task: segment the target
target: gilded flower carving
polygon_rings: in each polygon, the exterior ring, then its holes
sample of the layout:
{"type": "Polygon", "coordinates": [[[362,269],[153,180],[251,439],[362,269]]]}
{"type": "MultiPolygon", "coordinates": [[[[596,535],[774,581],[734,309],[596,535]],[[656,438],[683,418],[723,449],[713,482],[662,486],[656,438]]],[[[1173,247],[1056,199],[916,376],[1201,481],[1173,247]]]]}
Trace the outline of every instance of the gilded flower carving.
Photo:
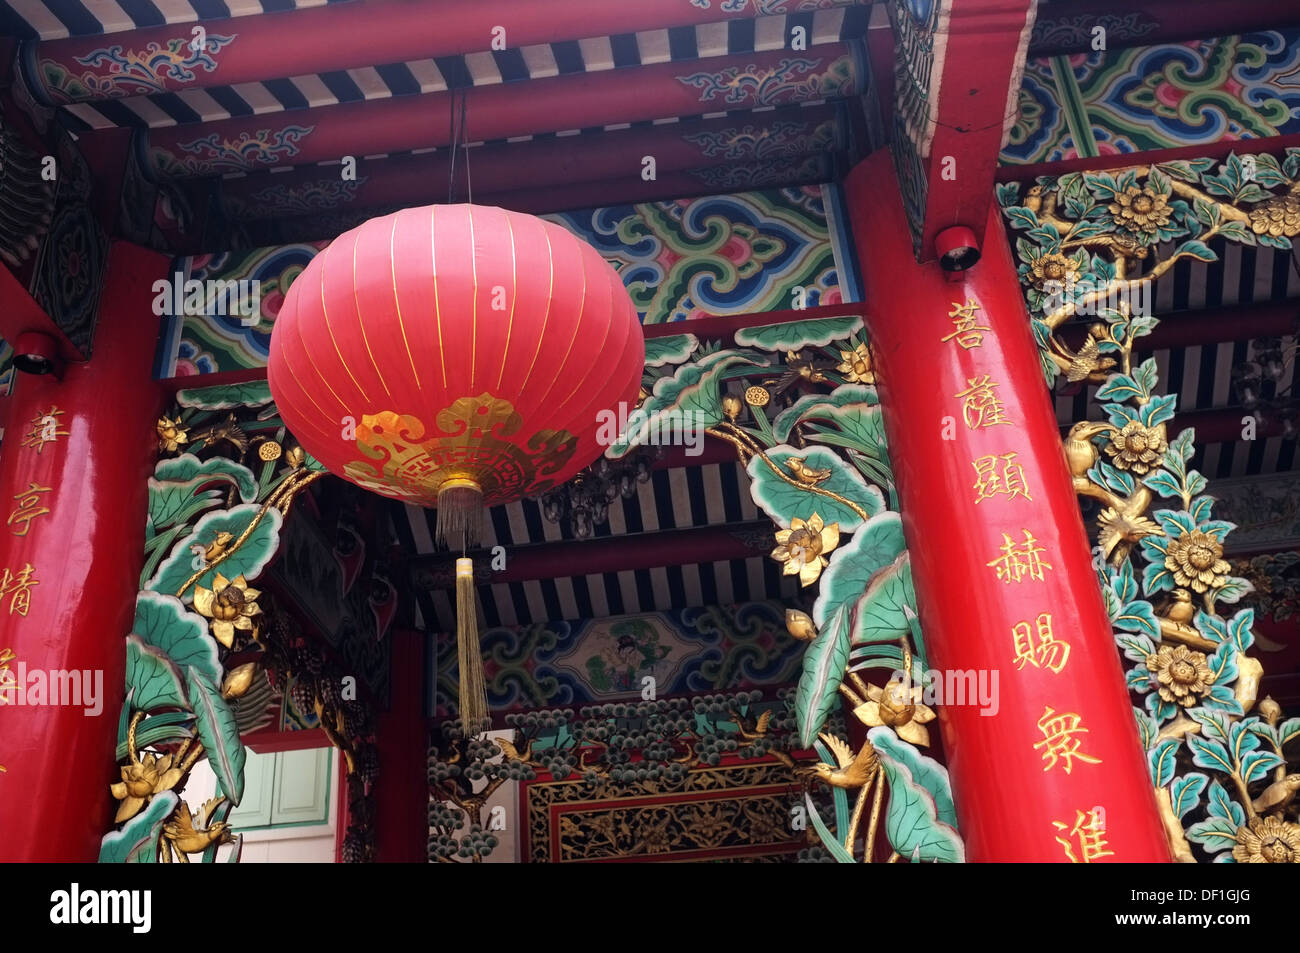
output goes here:
{"type": "Polygon", "coordinates": [[[1033,287],[1043,291],[1048,283],[1068,284],[1078,280],[1079,268],[1077,263],[1069,257],[1058,253],[1050,253],[1034,259],[1030,266],[1033,287]]]}
{"type": "Polygon", "coordinates": [[[874,384],[875,380],[872,356],[869,347],[865,344],[859,344],[851,351],[840,351],[841,363],[837,365],[837,370],[844,375],[845,379],[851,383],[874,384]]]}
{"type": "Polygon", "coordinates": [[[202,615],[212,620],[211,629],[213,636],[226,648],[232,648],[235,630],[251,632],[254,626],[252,620],[260,611],[256,601],[261,591],[249,588],[245,578],[241,575],[230,581],[217,572],[211,590],[201,586],[196,586],[194,596],[194,607],[202,615]]]}
{"type": "Polygon", "coordinates": [[[930,707],[921,703],[923,689],[919,686],[909,687],[903,680],[890,680],[884,687],[867,685],[868,700],[853,711],[857,718],[869,727],[884,726],[892,727],[902,739],[916,745],[929,746],[929,732],[923,725],[935,719],[936,714],[930,707]]]}
{"type": "Polygon", "coordinates": [[[1147,658],[1147,668],[1156,679],[1159,695],[1164,701],[1185,706],[1194,706],[1210,689],[1214,678],[1204,654],[1190,649],[1183,645],[1171,646],[1165,645],[1147,658]]]}
{"type": "Polygon", "coordinates": [[[111,785],[112,795],[121,802],[114,820],[118,823],[128,820],[139,812],[152,796],[171,789],[182,779],[183,773],[178,767],[173,767],[173,755],[156,756],[151,752],[146,752],[138,762],[120,768],[122,781],[111,785]]]}
{"type": "Polygon", "coordinates": [[[1111,457],[1118,468],[1140,474],[1145,474],[1160,463],[1161,456],[1168,447],[1163,426],[1148,427],[1134,420],[1125,424],[1123,428],[1113,433],[1105,448],[1106,453],[1111,457]]]}
{"type": "Polygon", "coordinates": [[[1226,585],[1230,564],[1222,558],[1223,552],[1222,544],[1212,536],[1202,531],[1185,532],[1169,543],[1164,566],[1174,574],[1177,585],[1190,588],[1199,593],[1226,585]]]}
{"type": "Polygon", "coordinates": [[[156,431],[158,436],[160,452],[175,452],[188,442],[188,431],[182,427],[180,418],[172,419],[164,415],[156,422],[156,431]]]}
{"type": "Polygon", "coordinates": [[[1255,817],[1250,820],[1248,825],[1237,829],[1237,845],[1232,849],[1233,858],[1239,863],[1300,863],[1300,824],[1290,823],[1276,817],[1255,817]]]}
{"type": "Polygon", "coordinates": [[[784,564],[783,575],[799,575],[801,586],[809,586],[818,579],[822,570],[828,563],[826,554],[835,549],[839,541],[838,522],[825,526],[820,516],[814,513],[806,522],[798,517],[792,519],[790,528],[777,531],[775,535],[777,545],[770,557],[784,564]]]}
{"type": "Polygon", "coordinates": [[[1266,234],[1275,238],[1282,237],[1293,238],[1300,234],[1300,197],[1295,194],[1286,194],[1269,200],[1250,210],[1248,214],[1251,229],[1255,234],[1262,235],[1266,234]]]}
{"type": "Polygon", "coordinates": [[[1115,195],[1114,201],[1108,205],[1108,210],[1116,224],[1131,231],[1137,232],[1156,233],[1160,228],[1168,225],[1172,211],[1165,196],[1154,191],[1148,187],[1129,186],[1115,195]]]}

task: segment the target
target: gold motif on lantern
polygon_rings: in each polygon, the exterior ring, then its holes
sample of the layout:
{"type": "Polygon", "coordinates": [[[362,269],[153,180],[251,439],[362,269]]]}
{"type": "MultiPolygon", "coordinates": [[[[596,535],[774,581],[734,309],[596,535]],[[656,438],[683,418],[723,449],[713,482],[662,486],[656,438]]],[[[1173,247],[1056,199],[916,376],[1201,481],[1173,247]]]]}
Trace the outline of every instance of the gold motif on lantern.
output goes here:
{"type": "Polygon", "coordinates": [[[577,439],[566,431],[546,430],[535,433],[522,445],[508,439],[520,431],[523,421],[510,402],[485,392],[477,397],[463,397],[438,413],[435,422],[437,430],[430,434],[420,417],[388,411],[363,416],[357,428],[357,445],[364,458],[347,464],[344,475],[360,486],[426,506],[435,505],[440,487],[449,480],[471,480],[482,489],[485,505],[536,494],[553,485],[547,477],[563,469],[577,448],[577,439]]]}

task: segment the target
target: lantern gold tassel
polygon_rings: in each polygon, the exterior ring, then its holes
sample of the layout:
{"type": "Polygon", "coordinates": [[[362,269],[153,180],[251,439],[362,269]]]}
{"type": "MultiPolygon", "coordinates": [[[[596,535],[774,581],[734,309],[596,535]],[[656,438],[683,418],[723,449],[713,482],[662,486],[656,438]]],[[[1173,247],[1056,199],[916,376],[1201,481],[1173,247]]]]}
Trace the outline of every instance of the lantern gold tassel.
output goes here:
{"type": "Polygon", "coordinates": [[[444,481],[438,490],[437,501],[436,542],[443,547],[464,550],[476,547],[481,539],[484,507],[482,489],[474,479],[458,477],[444,481]]]}
{"type": "Polygon", "coordinates": [[[483,661],[479,635],[472,559],[461,557],[456,560],[457,638],[458,642],[459,694],[460,717],[467,737],[472,737],[481,732],[490,715],[487,702],[483,661]]]}

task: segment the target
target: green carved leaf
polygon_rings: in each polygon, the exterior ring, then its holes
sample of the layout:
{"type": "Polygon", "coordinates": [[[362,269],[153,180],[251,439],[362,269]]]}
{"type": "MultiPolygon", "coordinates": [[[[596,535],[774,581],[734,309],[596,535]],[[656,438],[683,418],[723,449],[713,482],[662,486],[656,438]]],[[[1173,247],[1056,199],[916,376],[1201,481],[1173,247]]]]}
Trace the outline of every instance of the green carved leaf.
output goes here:
{"type": "Polygon", "coordinates": [[[1115,621],[1117,627],[1127,631],[1144,634],[1152,639],[1160,639],[1160,633],[1159,624],[1156,618],[1151,603],[1141,600],[1136,600],[1125,605],[1121,613],[1115,621]]]}
{"type": "Polygon", "coordinates": [[[1272,752],[1260,750],[1255,750],[1244,755],[1241,762],[1241,774],[1248,784],[1262,780],[1269,771],[1285,763],[1282,758],[1272,752]]]}
{"type": "MultiPolygon", "coordinates": [[[[261,508],[255,504],[242,504],[227,510],[207,514],[198,521],[193,532],[179,541],[146,585],[148,589],[173,596],[200,567],[196,564],[197,554],[191,550],[191,546],[209,547],[219,532],[228,532],[236,539],[246,530],[261,508]]],[[[271,508],[241,547],[216,567],[205,572],[182,598],[188,602],[192,601],[195,586],[200,585],[210,588],[216,572],[230,579],[242,574],[249,581],[255,580],[276,553],[282,519],[278,509],[271,508]]]]}
{"type": "Polygon", "coordinates": [[[1216,780],[1211,782],[1209,789],[1208,812],[1209,816],[1223,819],[1231,823],[1236,827],[1243,826],[1246,822],[1244,809],[1233,800],[1219,782],[1216,780]]]}
{"type": "MultiPolygon", "coordinates": [[[[964,863],[964,845],[956,829],[939,819],[936,798],[914,776],[908,764],[880,750],[880,764],[889,781],[889,799],[885,827],[886,835],[894,850],[910,861],[964,863]]],[[[874,743],[879,729],[873,729],[868,736],[874,743]]]]}
{"type": "Polygon", "coordinates": [[[1217,741],[1189,733],[1186,737],[1188,746],[1193,755],[1193,761],[1196,765],[1211,770],[1231,774],[1233,770],[1232,760],[1225,746],[1217,741]]]}
{"type": "Polygon", "coordinates": [[[853,633],[853,645],[894,641],[911,632],[907,611],[915,605],[915,597],[912,590],[910,554],[904,551],[887,567],[880,570],[869,583],[860,603],[853,633]]]}
{"type": "Polygon", "coordinates": [[[203,483],[222,481],[234,484],[238,488],[242,502],[250,502],[257,497],[258,486],[251,469],[224,457],[214,457],[201,461],[195,455],[187,453],[176,457],[159,461],[150,482],[151,487],[156,483],[189,483],[206,476],[211,478],[203,483]]]}
{"type": "Polygon", "coordinates": [[[822,575],[819,594],[812,613],[815,622],[820,626],[835,607],[849,601],[855,601],[863,595],[871,578],[882,568],[889,565],[904,549],[905,545],[899,513],[886,511],[873,518],[854,535],[850,541],[833,553],[822,575]]]}
{"type": "Polygon", "coordinates": [[[170,707],[188,708],[180,673],[163,652],[148,645],[137,635],[128,635],[127,644],[126,690],[133,693],[132,704],[137,710],[148,711],[159,708],[170,707]]]}
{"type": "Polygon", "coordinates": [[[938,820],[957,828],[957,820],[950,779],[945,767],[936,760],[923,754],[915,747],[901,740],[890,728],[880,726],[870,730],[868,736],[876,750],[906,766],[915,780],[931,794],[935,801],[938,820]]]}
{"type": "Polygon", "coordinates": [[[839,863],[856,863],[855,859],[828,828],[822,819],[809,793],[805,791],[804,796],[805,804],[808,815],[824,846],[839,863]]]}
{"type": "Polygon", "coordinates": [[[270,403],[273,399],[266,379],[246,383],[180,390],[177,395],[177,402],[183,407],[204,410],[223,410],[238,407],[260,407],[270,403]]]}
{"type": "Polygon", "coordinates": [[[196,668],[212,682],[219,684],[223,676],[215,641],[209,637],[206,621],[200,616],[188,610],[179,598],[161,593],[147,590],[138,593],[132,633],[138,636],[148,645],[160,651],[182,671],[192,666],[196,668]]]}
{"type": "MultiPolygon", "coordinates": [[[[809,519],[814,513],[819,514],[825,524],[838,523],[841,533],[853,533],[865,522],[852,508],[822,493],[814,492],[805,485],[793,485],[777,476],[762,458],[756,455],[748,463],[747,471],[751,479],[750,492],[755,503],[782,528],[790,528],[792,518],[809,519]]],[[[784,475],[793,479],[793,474],[786,463],[795,458],[801,460],[807,469],[832,471],[830,476],[816,485],[817,489],[835,494],[856,504],[871,517],[885,509],[885,502],[879,489],[867,483],[860,474],[839,455],[824,447],[808,447],[800,451],[788,445],[778,445],[768,452],[768,456],[784,475]]]]}
{"type": "Polygon", "coordinates": [[[786,441],[797,422],[805,417],[812,418],[816,417],[822,408],[834,408],[857,404],[875,405],[880,401],[875,386],[856,384],[846,384],[838,387],[829,394],[810,394],[799,398],[790,407],[778,414],[772,423],[772,430],[777,440],[786,441]]]}
{"type": "Polygon", "coordinates": [[[757,347],[769,351],[793,351],[809,346],[825,346],[836,340],[845,338],[862,328],[861,319],[854,314],[841,317],[820,318],[743,328],[735,332],[734,338],[736,345],[757,347]]]}
{"type": "Polygon", "coordinates": [[[740,365],[758,366],[758,362],[736,353],[720,352],[678,369],[673,376],[661,378],[655,385],[654,391],[639,408],[629,415],[624,433],[616,433],[618,421],[610,420],[602,423],[597,436],[599,441],[608,447],[606,454],[611,459],[619,458],[650,438],[655,431],[670,427],[678,429],[701,430],[718,424],[723,418],[719,382],[730,368],[740,365]]]}
{"type": "Polygon", "coordinates": [[[679,334],[660,337],[647,337],[645,341],[646,358],[645,367],[655,367],[686,362],[699,346],[698,338],[692,334],[679,334]]]}
{"type": "Polygon", "coordinates": [[[207,758],[222,791],[232,804],[237,806],[242,798],[246,753],[240,738],[234,712],[220,694],[218,687],[192,666],[187,671],[199,737],[207,752],[207,758]]]}
{"type": "MultiPolygon", "coordinates": [[[[137,727],[136,734],[137,751],[151,745],[179,741],[191,737],[192,733],[187,726],[193,718],[192,712],[167,712],[149,716],[137,727]]],[[[124,725],[119,733],[115,758],[119,761],[126,759],[129,753],[126,741],[126,729],[124,725]]]]}
{"type": "Polygon", "coordinates": [[[1165,739],[1148,752],[1148,763],[1154,786],[1158,788],[1163,787],[1172,781],[1176,770],[1176,755],[1179,744],[1178,739],[1165,739]]]}
{"type": "Polygon", "coordinates": [[[1199,772],[1193,772],[1174,779],[1170,787],[1170,796],[1174,812],[1180,819],[1198,806],[1201,794],[1209,780],[1208,776],[1199,772]]]}
{"type": "Polygon", "coordinates": [[[177,795],[171,791],[165,791],[152,797],[144,811],[132,818],[121,831],[107,834],[102,841],[98,863],[157,863],[158,845],[164,823],[175,809],[178,801],[177,795]]]}
{"type": "Polygon", "coordinates": [[[855,404],[836,408],[825,407],[818,409],[816,417],[830,426],[812,425],[812,439],[839,446],[847,446],[882,460],[887,459],[886,440],[881,406],[875,405],[855,404]]]}
{"type": "Polygon", "coordinates": [[[843,680],[851,642],[854,602],[846,601],[838,607],[805,650],[802,672],[795,697],[795,707],[801,745],[805,748],[811,747],[838,697],[839,686],[843,680]]]}

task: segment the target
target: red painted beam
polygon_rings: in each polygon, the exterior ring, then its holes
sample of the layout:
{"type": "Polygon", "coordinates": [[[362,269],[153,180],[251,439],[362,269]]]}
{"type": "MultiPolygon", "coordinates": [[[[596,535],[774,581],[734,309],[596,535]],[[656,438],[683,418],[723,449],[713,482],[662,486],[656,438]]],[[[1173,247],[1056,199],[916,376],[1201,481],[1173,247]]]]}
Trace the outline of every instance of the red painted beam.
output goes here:
{"type": "MultiPolygon", "coordinates": [[[[758,17],[762,14],[795,12],[813,5],[791,2],[695,4],[677,0],[567,0],[563,3],[534,0],[370,0],[247,17],[233,22],[210,21],[205,24],[213,68],[189,67],[189,78],[166,72],[150,79],[167,92],[398,63],[492,49],[494,37],[501,34],[504,49],[515,50],[528,45],[758,17]],[[211,53],[217,37],[232,37],[211,53]]],[[[86,101],[139,94],[142,88],[123,82],[111,59],[92,66],[79,61],[110,45],[100,36],[46,41],[35,45],[25,72],[50,102],[86,101]],[[98,79],[99,83],[82,82],[74,93],[51,87],[44,72],[51,66],[56,73],[98,79]]],[[[187,46],[193,39],[189,22],[135,31],[112,39],[133,51],[145,51],[151,43],[164,50],[178,41],[187,46]]],[[[850,6],[870,0],[817,0],[816,7],[850,6]]]]}
{"type": "MultiPolygon", "coordinates": [[[[467,195],[472,188],[478,195],[559,187],[598,181],[619,182],[625,187],[642,182],[644,156],[654,158],[657,176],[740,162],[758,162],[775,159],[794,168],[813,155],[844,149],[848,137],[841,110],[831,103],[811,107],[791,106],[738,118],[734,116],[515,143],[495,143],[460,151],[454,163],[456,195],[467,195]]],[[[258,172],[222,179],[221,194],[227,213],[242,220],[403,203],[413,206],[447,200],[453,165],[449,148],[434,154],[404,155],[381,159],[358,159],[355,182],[341,181],[342,166],[310,166],[283,173],[258,172]]]]}
{"type": "MultiPolygon", "coordinates": [[[[816,64],[808,69],[794,65],[786,51],[711,58],[705,62],[670,63],[605,73],[573,74],[525,83],[478,87],[466,92],[466,141],[485,141],[610,124],[642,121],[851,96],[861,92],[866,78],[848,44],[828,44],[798,58],[816,64]],[[738,82],[727,70],[761,79],[751,83],[738,82]],[[709,74],[695,86],[685,80],[692,74],[709,74]]],[[[224,120],[209,123],[152,129],[148,133],[148,147],[157,171],[167,175],[202,175],[263,168],[279,164],[300,164],[445,146],[450,142],[452,112],[459,116],[460,96],[445,92],[224,120]]],[[[97,133],[85,133],[82,139],[89,143],[97,133]]]]}
{"type": "Polygon", "coordinates": [[[1224,3],[1208,2],[1190,3],[1185,0],[1075,0],[1068,4],[1053,4],[1041,7],[1029,53],[1034,57],[1067,53],[1091,52],[1092,28],[1126,21],[1136,27],[1132,32],[1111,25],[1106,34],[1106,46],[1108,50],[1200,39],[1265,30],[1282,30],[1300,25],[1300,0],[1271,0],[1267,3],[1224,3]]]}
{"type": "Polygon", "coordinates": [[[970,228],[980,240],[993,202],[994,182],[1008,109],[1016,102],[1013,90],[1019,89],[1028,25],[1032,24],[1035,7],[1033,0],[953,0],[939,85],[929,93],[938,100],[937,118],[926,165],[928,186],[921,244],[921,260],[934,259],[934,238],[941,230],[958,225],[970,228]]]}

